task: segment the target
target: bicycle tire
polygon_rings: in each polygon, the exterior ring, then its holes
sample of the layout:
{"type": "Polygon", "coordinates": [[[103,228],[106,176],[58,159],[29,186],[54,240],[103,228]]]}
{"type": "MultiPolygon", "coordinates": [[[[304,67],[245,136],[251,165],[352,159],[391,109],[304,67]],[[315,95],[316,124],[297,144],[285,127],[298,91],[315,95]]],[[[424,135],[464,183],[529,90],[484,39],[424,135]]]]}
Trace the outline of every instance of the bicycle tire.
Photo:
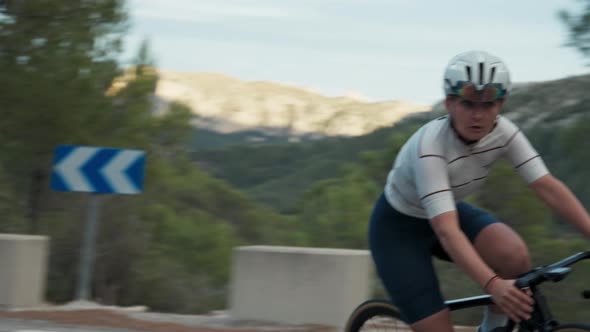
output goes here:
{"type": "Polygon", "coordinates": [[[376,299],[366,301],[358,306],[349,317],[344,332],[377,331],[410,331],[409,327],[401,320],[399,311],[389,301],[376,299]]]}
{"type": "Polygon", "coordinates": [[[554,331],[561,331],[565,332],[570,331],[574,332],[575,331],[590,331],[590,324],[572,323],[563,323],[565,324],[561,324],[553,329],[551,330],[554,331]]]}
{"type": "MultiPolygon", "coordinates": [[[[383,299],[371,299],[360,304],[350,315],[346,324],[344,332],[381,331],[410,331],[409,326],[403,322],[399,311],[390,301],[383,299]],[[362,328],[367,325],[367,328],[362,328]]],[[[451,311],[461,311],[466,309],[482,307],[488,304],[480,301],[474,301],[458,305],[452,301],[447,302],[451,311]]]]}

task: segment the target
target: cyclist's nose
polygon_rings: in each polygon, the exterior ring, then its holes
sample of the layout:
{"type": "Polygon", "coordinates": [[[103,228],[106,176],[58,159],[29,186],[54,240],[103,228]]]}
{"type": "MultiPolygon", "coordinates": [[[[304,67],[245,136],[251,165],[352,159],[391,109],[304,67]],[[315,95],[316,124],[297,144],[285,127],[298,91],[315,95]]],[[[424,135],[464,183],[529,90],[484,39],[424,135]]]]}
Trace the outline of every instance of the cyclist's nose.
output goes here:
{"type": "Polygon", "coordinates": [[[471,113],[471,117],[474,119],[480,119],[482,118],[484,113],[484,109],[483,105],[474,105],[474,106],[470,113],[471,113]]]}

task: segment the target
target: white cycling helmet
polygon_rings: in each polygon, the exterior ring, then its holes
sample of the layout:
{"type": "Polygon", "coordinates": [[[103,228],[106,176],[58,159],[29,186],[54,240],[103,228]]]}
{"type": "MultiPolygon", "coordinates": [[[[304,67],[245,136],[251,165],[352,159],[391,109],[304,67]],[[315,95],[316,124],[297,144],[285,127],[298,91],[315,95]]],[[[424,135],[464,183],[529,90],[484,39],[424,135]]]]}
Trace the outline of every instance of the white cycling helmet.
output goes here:
{"type": "Polygon", "coordinates": [[[451,59],[445,71],[443,84],[444,86],[445,95],[462,95],[463,88],[468,87],[477,91],[481,92],[488,87],[492,88],[493,100],[508,95],[511,89],[510,75],[507,67],[502,60],[495,56],[484,51],[469,51],[457,55],[451,59]]]}

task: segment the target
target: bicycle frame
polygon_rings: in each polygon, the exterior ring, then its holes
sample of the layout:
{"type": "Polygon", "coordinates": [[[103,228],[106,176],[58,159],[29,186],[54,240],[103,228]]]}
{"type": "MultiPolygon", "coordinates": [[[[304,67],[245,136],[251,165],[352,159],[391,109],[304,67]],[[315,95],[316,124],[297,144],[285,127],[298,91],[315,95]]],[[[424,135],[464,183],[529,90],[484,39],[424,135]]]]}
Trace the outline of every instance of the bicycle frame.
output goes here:
{"type": "MultiPolygon", "coordinates": [[[[518,323],[518,332],[549,332],[558,330],[572,329],[576,331],[590,331],[590,322],[582,323],[563,323],[554,319],[550,310],[549,305],[538,286],[542,283],[547,281],[558,282],[565,278],[571,270],[568,266],[585,259],[590,259],[590,251],[578,253],[552,264],[538,267],[518,277],[515,282],[515,286],[522,289],[529,288],[535,301],[534,310],[531,319],[518,323]]],[[[401,319],[400,313],[388,299],[373,299],[364,302],[357,307],[350,316],[346,326],[348,331],[360,331],[366,322],[371,321],[377,317],[378,323],[387,326],[388,319],[392,321],[396,330],[401,319]]],[[[445,301],[448,308],[452,311],[494,304],[491,294],[477,296],[445,301]]],[[[503,330],[512,332],[517,324],[509,319],[503,330]]],[[[584,298],[590,298],[590,290],[586,290],[581,293],[584,298]]],[[[401,330],[409,330],[406,325],[401,330]]]]}
{"type": "MultiPolygon", "coordinates": [[[[519,328],[519,332],[532,331],[536,323],[542,322],[543,326],[541,331],[550,331],[560,324],[553,318],[548,304],[543,294],[536,286],[532,286],[531,289],[535,303],[534,314],[530,321],[521,323],[519,328]]],[[[451,311],[458,310],[475,306],[489,305],[494,303],[490,294],[472,297],[459,299],[445,302],[451,311]]],[[[510,320],[505,327],[506,331],[511,331],[515,327],[516,323],[510,320]]]]}
{"type": "MultiPolygon", "coordinates": [[[[560,282],[570,271],[569,266],[585,259],[590,259],[590,251],[586,251],[575,254],[557,262],[546,266],[542,266],[524,274],[516,280],[515,285],[520,288],[530,288],[535,302],[533,316],[530,320],[522,322],[519,327],[519,332],[535,331],[544,332],[549,332],[561,324],[553,318],[548,304],[542,293],[537,286],[546,281],[560,282]]],[[[494,304],[491,295],[482,295],[473,297],[458,299],[445,302],[451,311],[477,306],[494,304]]],[[[512,331],[516,324],[514,321],[510,320],[505,327],[506,331],[512,331]]]]}
{"type": "MultiPolygon", "coordinates": [[[[543,332],[548,331],[546,332],[552,331],[555,327],[559,326],[559,322],[554,319],[545,297],[539,289],[535,286],[531,286],[531,289],[535,303],[534,308],[533,315],[530,320],[521,322],[518,331],[521,332],[536,331],[543,332]]],[[[516,323],[510,319],[505,328],[508,331],[512,331],[516,324],[516,323]]]]}
{"type": "MultiPolygon", "coordinates": [[[[524,288],[529,287],[532,292],[535,305],[533,315],[531,319],[520,324],[519,332],[533,331],[548,332],[559,326],[561,323],[554,319],[548,304],[542,293],[537,286],[546,281],[558,282],[564,279],[568,275],[571,270],[570,266],[584,259],[590,259],[590,251],[586,251],[575,254],[550,265],[540,267],[518,278],[515,284],[520,288],[524,288]]],[[[510,320],[507,326],[507,332],[516,324],[510,320]]]]}
{"type": "Polygon", "coordinates": [[[445,303],[451,311],[474,307],[475,306],[490,305],[494,303],[491,295],[482,295],[478,296],[453,300],[445,301],[445,303]]]}

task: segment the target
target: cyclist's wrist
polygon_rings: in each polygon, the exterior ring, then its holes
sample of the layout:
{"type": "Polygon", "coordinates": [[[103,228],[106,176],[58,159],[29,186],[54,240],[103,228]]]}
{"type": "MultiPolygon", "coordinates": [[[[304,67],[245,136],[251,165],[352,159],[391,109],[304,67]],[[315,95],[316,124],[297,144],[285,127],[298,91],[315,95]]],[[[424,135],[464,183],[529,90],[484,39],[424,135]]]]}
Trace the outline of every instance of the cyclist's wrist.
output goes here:
{"type": "Polygon", "coordinates": [[[484,283],[483,289],[485,292],[490,293],[489,289],[494,283],[496,281],[499,279],[502,279],[496,274],[495,274],[489,278],[485,284],[484,283]]]}

